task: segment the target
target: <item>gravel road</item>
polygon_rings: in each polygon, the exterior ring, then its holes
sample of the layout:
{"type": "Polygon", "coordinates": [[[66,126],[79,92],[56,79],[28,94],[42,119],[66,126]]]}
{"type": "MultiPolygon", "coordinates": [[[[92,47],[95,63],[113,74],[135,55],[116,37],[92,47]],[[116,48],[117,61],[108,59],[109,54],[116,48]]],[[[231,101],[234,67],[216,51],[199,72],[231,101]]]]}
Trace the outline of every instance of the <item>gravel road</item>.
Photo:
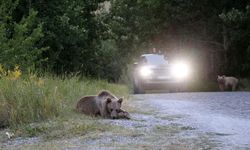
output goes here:
{"type": "Polygon", "coordinates": [[[4,144],[3,149],[10,149],[87,149],[92,150],[109,149],[113,150],[120,149],[141,149],[149,150],[153,149],[158,150],[201,150],[205,149],[220,150],[250,150],[250,92],[207,92],[203,93],[178,93],[154,94],[132,95],[130,100],[126,102],[132,117],[132,120],[122,120],[98,119],[98,123],[114,128],[114,129],[88,133],[83,135],[77,135],[73,138],[64,138],[44,141],[41,137],[36,137],[29,139],[14,139],[4,144]]]}
{"type": "Polygon", "coordinates": [[[158,114],[162,114],[177,115],[184,116],[174,122],[181,124],[185,126],[191,126],[197,131],[192,133],[188,136],[191,136],[199,132],[202,133],[214,135],[213,138],[214,142],[219,146],[219,149],[250,149],[250,92],[213,92],[209,93],[181,93],[165,94],[139,95],[134,97],[139,97],[143,96],[147,104],[154,107],[158,110],[158,114]]]}

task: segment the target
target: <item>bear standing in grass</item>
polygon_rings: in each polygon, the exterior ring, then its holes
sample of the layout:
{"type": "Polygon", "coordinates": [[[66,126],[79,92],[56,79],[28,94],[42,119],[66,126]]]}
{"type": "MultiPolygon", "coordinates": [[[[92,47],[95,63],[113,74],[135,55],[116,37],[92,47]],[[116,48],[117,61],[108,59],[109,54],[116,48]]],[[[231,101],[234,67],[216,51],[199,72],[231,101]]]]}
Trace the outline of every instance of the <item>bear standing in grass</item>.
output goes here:
{"type": "Polygon", "coordinates": [[[230,89],[230,90],[235,91],[238,86],[239,82],[239,80],[237,78],[233,77],[226,77],[225,75],[219,76],[218,74],[217,79],[219,86],[220,90],[222,91],[230,89]]]}
{"type": "Polygon", "coordinates": [[[93,116],[99,116],[99,115],[105,118],[110,118],[114,119],[123,118],[130,119],[130,117],[129,113],[121,109],[121,105],[123,100],[123,98],[117,98],[112,94],[108,91],[102,91],[96,96],[86,96],[82,98],[77,102],[76,109],[78,112],[93,116]]]}

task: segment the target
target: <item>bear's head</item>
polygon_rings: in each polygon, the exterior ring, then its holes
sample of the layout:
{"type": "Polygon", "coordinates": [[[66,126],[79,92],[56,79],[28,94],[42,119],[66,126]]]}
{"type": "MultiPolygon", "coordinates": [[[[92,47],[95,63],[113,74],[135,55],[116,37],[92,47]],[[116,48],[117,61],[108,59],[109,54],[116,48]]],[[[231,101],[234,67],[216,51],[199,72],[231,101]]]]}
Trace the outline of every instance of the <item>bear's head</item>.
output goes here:
{"type": "Polygon", "coordinates": [[[225,75],[220,76],[219,74],[217,77],[218,84],[219,83],[224,83],[225,81],[225,75]]]}
{"type": "Polygon", "coordinates": [[[107,111],[110,115],[111,118],[114,119],[118,118],[118,113],[120,112],[121,106],[123,99],[124,98],[117,99],[119,100],[115,99],[107,98],[106,104],[107,102],[106,108],[107,106],[107,111]]]}

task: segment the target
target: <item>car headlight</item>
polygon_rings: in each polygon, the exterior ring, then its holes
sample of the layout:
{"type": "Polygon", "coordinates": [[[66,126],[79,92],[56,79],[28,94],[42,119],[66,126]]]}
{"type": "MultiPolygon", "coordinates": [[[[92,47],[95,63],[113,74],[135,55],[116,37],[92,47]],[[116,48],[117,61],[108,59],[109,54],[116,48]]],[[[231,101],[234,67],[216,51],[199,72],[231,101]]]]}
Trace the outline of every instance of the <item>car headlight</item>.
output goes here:
{"type": "Polygon", "coordinates": [[[188,65],[186,63],[182,62],[178,62],[174,64],[173,63],[172,70],[172,74],[175,78],[180,79],[182,79],[187,78],[190,73],[190,69],[188,65]]]}
{"type": "Polygon", "coordinates": [[[148,66],[144,66],[140,68],[139,72],[140,76],[145,77],[147,77],[150,76],[152,73],[151,67],[150,69],[148,66]]]}

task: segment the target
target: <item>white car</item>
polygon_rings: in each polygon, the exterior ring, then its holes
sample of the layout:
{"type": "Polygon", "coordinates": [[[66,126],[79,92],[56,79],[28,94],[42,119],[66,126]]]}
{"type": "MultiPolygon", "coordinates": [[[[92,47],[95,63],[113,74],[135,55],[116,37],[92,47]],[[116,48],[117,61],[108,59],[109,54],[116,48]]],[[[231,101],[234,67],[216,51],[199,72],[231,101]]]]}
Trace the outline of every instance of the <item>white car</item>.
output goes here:
{"type": "Polygon", "coordinates": [[[145,55],[141,55],[138,62],[134,63],[133,78],[134,93],[137,94],[142,94],[146,91],[144,90],[164,89],[168,89],[171,91],[178,91],[180,90],[182,85],[190,74],[190,70],[189,66],[186,62],[176,61],[178,62],[169,63],[167,59],[164,55],[158,54],[143,54],[145,55]]]}

